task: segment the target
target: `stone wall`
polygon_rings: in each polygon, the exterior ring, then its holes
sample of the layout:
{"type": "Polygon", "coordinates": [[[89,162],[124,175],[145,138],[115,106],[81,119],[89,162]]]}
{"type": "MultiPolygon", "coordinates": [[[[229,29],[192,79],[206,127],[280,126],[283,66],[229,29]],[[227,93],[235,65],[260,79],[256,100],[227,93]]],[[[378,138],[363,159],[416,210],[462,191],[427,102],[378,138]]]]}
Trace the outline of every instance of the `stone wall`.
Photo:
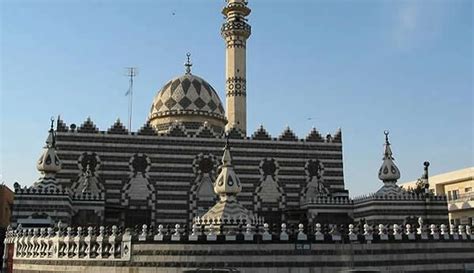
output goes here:
{"type": "Polygon", "coordinates": [[[189,231],[181,229],[179,225],[172,229],[164,229],[161,225],[156,232],[145,227],[140,231],[127,230],[123,232],[114,227],[110,230],[101,226],[98,233],[90,226],[85,234],[82,228],[62,230],[47,229],[9,230],[7,234],[6,243],[14,247],[13,256],[13,273],[78,272],[92,273],[99,272],[127,272],[134,273],[157,272],[176,273],[187,272],[198,269],[226,269],[230,272],[252,273],[256,272],[309,273],[352,272],[348,270],[375,270],[381,272],[440,272],[453,273],[474,271],[474,235],[468,226],[450,226],[448,232],[447,225],[413,228],[408,224],[403,230],[395,224],[392,230],[380,225],[376,230],[365,224],[362,231],[353,225],[348,225],[348,231],[335,229],[329,231],[321,229],[321,225],[316,224],[316,232],[308,232],[303,225],[287,230],[285,224],[278,230],[270,230],[269,225],[254,227],[247,225],[244,230],[233,231],[226,229],[220,230],[212,225],[205,231],[196,225],[189,231]]]}
{"type": "MultiPolygon", "coordinates": [[[[171,224],[190,224],[200,207],[208,207],[207,196],[199,196],[200,186],[208,177],[212,182],[217,173],[225,137],[206,127],[197,128],[197,133],[178,124],[165,134],[158,134],[147,124],[137,132],[129,132],[123,128],[119,130],[117,125],[106,131],[99,131],[90,119],[75,129],[68,128],[61,120],[57,131],[57,153],[62,162],[62,168],[55,178],[63,188],[73,188],[88,164],[93,175],[103,189],[105,196],[105,225],[122,225],[137,215],[136,211],[148,213],[148,218],[138,219],[136,223],[171,224]]],[[[281,215],[285,209],[299,209],[302,190],[310,181],[307,166],[311,162],[317,160],[325,168],[322,178],[326,187],[334,194],[342,192],[343,196],[348,197],[343,178],[342,143],[342,135],[340,131],[324,137],[315,129],[303,138],[299,138],[288,128],[277,137],[272,137],[262,126],[248,138],[237,131],[230,132],[233,161],[236,173],[242,181],[243,189],[237,198],[246,208],[264,216],[263,210],[269,211],[276,210],[281,215]],[[282,191],[282,196],[277,198],[280,202],[259,203],[257,188],[269,173],[282,191]],[[270,164],[271,173],[263,167],[270,164]]]]}
{"type": "Polygon", "coordinates": [[[49,261],[19,260],[15,262],[14,273],[73,272],[118,272],[149,273],[153,272],[180,273],[186,270],[199,268],[203,269],[218,268],[236,269],[243,273],[282,272],[315,273],[338,272],[351,269],[379,270],[381,272],[444,272],[448,273],[464,272],[469,268],[474,269],[474,241],[459,241],[455,242],[417,242],[361,244],[357,243],[341,244],[312,243],[254,244],[137,244],[133,246],[132,257],[130,261],[87,261],[69,260],[49,261]]]}

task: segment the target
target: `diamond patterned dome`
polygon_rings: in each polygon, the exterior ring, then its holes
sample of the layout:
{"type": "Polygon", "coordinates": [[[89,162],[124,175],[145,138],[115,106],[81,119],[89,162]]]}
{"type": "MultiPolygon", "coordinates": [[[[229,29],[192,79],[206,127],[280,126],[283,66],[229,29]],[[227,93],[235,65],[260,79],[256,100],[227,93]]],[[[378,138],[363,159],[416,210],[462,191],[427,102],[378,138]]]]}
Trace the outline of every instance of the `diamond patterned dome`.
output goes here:
{"type": "Polygon", "coordinates": [[[216,92],[211,85],[201,78],[189,73],[173,79],[166,83],[157,94],[154,99],[149,118],[151,120],[158,117],[178,115],[201,115],[210,116],[225,121],[225,113],[220,99],[216,92]]]}

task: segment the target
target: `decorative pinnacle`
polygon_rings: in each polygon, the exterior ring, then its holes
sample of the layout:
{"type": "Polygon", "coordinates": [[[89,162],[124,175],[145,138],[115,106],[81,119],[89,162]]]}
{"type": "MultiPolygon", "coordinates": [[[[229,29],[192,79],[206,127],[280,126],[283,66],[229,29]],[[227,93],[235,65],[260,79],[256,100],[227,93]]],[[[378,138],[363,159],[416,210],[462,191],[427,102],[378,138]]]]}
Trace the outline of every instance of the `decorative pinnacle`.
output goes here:
{"type": "Polygon", "coordinates": [[[185,64],[185,73],[187,74],[191,74],[191,70],[192,64],[190,59],[191,55],[192,54],[188,52],[186,55],[187,57],[187,62],[185,64]]]}
{"type": "Polygon", "coordinates": [[[51,119],[51,126],[50,130],[53,130],[54,122],[54,117],[51,117],[50,121],[51,119]]]}
{"type": "Polygon", "coordinates": [[[50,119],[51,123],[49,133],[49,135],[46,141],[46,148],[55,147],[55,140],[54,125],[54,121],[55,121],[54,117],[51,117],[50,119]]]}
{"type": "Polygon", "coordinates": [[[222,159],[223,166],[231,166],[232,164],[232,160],[230,152],[229,134],[227,132],[226,137],[226,143],[224,149],[224,153],[222,159]]]}
{"type": "Polygon", "coordinates": [[[429,175],[428,174],[428,169],[430,165],[431,164],[427,161],[426,161],[423,163],[424,167],[424,172],[422,178],[427,179],[428,179],[429,175]]]}
{"type": "Polygon", "coordinates": [[[389,131],[387,130],[384,131],[385,136],[386,144],[390,145],[388,135],[389,135],[389,131]]]}
{"type": "Polygon", "coordinates": [[[385,137],[385,143],[384,158],[391,159],[393,159],[392,155],[392,151],[391,151],[389,139],[388,134],[389,136],[389,131],[387,130],[384,131],[385,137]]]}
{"type": "Polygon", "coordinates": [[[226,140],[225,148],[223,149],[229,149],[230,151],[230,144],[229,142],[230,134],[228,133],[225,134],[226,140]]]}

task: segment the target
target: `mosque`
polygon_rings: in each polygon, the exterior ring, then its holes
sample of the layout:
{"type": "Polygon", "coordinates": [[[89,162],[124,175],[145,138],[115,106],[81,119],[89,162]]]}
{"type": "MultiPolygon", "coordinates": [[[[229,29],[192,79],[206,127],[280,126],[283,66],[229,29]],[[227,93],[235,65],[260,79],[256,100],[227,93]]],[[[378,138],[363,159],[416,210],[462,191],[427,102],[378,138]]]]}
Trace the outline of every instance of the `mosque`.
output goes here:
{"type": "MultiPolygon", "coordinates": [[[[218,201],[220,196],[218,175],[225,171],[226,161],[220,162],[223,146],[227,147],[223,157],[233,158],[232,174],[227,183],[238,183],[239,193],[235,200],[240,205],[237,216],[227,208],[220,217],[246,217],[238,213],[245,211],[255,219],[275,224],[285,223],[306,224],[321,222],[340,225],[363,221],[370,223],[406,222],[408,218],[415,219],[422,216],[429,223],[446,222],[448,218],[446,198],[425,192],[408,192],[395,185],[401,173],[394,162],[388,132],[385,133],[385,148],[379,177],[383,184],[378,192],[352,200],[344,184],[341,129],[332,134],[322,135],[314,128],[301,140],[288,127],[277,137],[272,137],[262,126],[250,135],[247,131],[247,96],[252,99],[252,91],[246,88],[246,59],[247,41],[252,33],[247,17],[251,11],[244,0],[229,0],[222,11],[226,19],[221,28],[221,34],[225,44],[226,71],[225,108],[215,89],[204,79],[194,74],[189,54],[184,74],[173,78],[164,84],[153,99],[147,122],[136,132],[129,132],[119,120],[107,130],[99,130],[90,118],[77,127],[58,118],[55,129],[52,123],[43,153],[36,164],[42,175],[31,187],[25,187],[15,184],[13,223],[24,227],[53,226],[59,221],[71,225],[114,225],[128,227],[140,225],[178,224],[190,226],[197,217],[210,216],[208,211],[218,201]]],[[[427,164],[423,184],[428,184],[427,164]]]]}
{"type": "Polygon", "coordinates": [[[36,166],[42,176],[31,186],[22,186],[16,182],[12,224],[6,234],[2,272],[30,273],[47,272],[240,272],[306,272],[474,272],[474,235],[469,226],[448,225],[447,198],[429,192],[428,162],[424,162],[424,171],[416,189],[408,191],[396,185],[401,173],[395,163],[388,131],[385,132],[385,144],[378,176],[383,184],[377,192],[352,199],[344,184],[341,130],[323,136],[314,128],[303,138],[298,138],[288,127],[277,137],[272,137],[262,126],[250,135],[247,130],[246,94],[252,100],[252,90],[246,88],[246,50],[251,31],[247,18],[251,11],[246,0],[227,0],[222,12],[225,19],[220,31],[225,42],[226,69],[225,107],[214,88],[204,79],[194,74],[189,55],[184,74],[166,82],[153,99],[147,121],[137,132],[129,132],[119,120],[106,130],[99,130],[89,118],[78,126],[59,119],[51,124],[45,146],[36,166]]]}

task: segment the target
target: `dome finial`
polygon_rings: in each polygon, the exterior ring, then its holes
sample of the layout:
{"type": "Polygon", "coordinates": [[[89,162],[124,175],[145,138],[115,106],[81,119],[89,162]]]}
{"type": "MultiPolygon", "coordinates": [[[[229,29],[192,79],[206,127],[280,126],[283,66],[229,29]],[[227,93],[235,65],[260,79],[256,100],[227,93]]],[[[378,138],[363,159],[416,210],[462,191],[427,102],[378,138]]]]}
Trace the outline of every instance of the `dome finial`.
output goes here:
{"type": "Polygon", "coordinates": [[[186,55],[187,56],[187,60],[185,64],[185,73],[187,74],[191,74],[191,70],[192,64],[190,59],[191,55],[192,54],[188,52],[186,55]]]}
{"type": "Polygon", "coordinates": [[[54,124],[55,119],[54,118],[52,115],[50,119],[51,122],[50,126],[50,130],[53,130],[54,124]]]}
{"type": "Polygon", "coordinates": [[[392,154],[391,147],[390,149],[389,135],[389,131],[387,130],[384,131],[385,139],[385,144],[384,159],[386,158],[393,159],[392,154]]]}
{"type": "Polygon", "coordinates": [[[229,134],[230,133],[226,133],[225,135],[226,139],[225,147],[224,148],[224,152],[222,160],[223,166],[232,166],[232,158],[230,152],[229,134]]]}
{"type": "Polygon", "coordinates": [[[388,134],[389,136],[389,132],[390,131],[386,130],[384,131],[386,144],[390,145],[388,144],[390,144],[389,141],[388,134]]]}
{"type": "Polygon", "coordinates": [[[55,148],[55,140],[54,123],[54,117],[51,117],[50,119],[51,123],[50,126],[49,135],[46,141],[46,147],[44,148],[55,148]]]}

